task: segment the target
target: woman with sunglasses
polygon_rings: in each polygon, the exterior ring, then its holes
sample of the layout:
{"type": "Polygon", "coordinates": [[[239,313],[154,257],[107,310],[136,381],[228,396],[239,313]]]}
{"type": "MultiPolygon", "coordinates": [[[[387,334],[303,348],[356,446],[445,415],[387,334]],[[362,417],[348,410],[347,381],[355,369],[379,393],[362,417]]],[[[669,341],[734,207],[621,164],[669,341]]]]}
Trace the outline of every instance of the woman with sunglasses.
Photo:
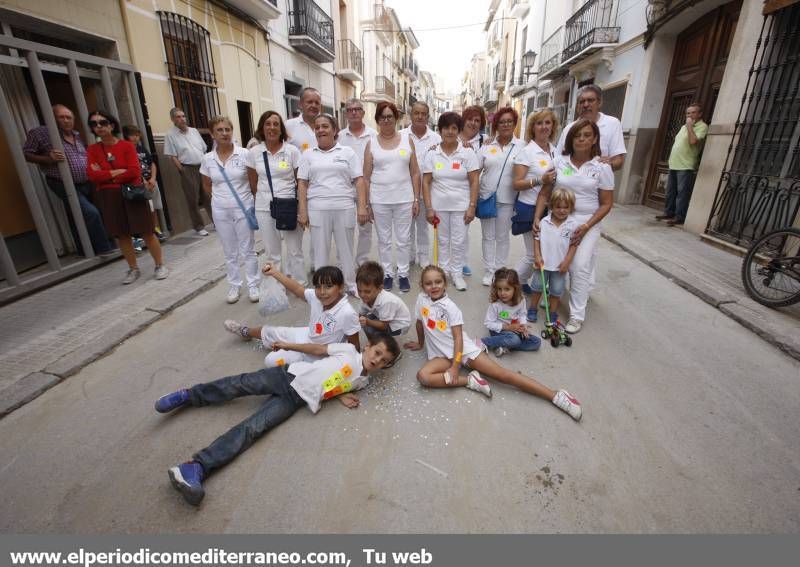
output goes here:
{"type": "Polygon", "coordinates": [[[87,173],[89,180],[95,184],[95,202],[102,215],[107,234],[114,237],[128,265],[128,271],[121,284],[126,285],[134,282],[141,276],[132,240],[132,234],[138,234],[145,240],[149,252],[155,264],[154,278],[161,281],[168,276],[168,270],[163,264],[161,245],[157,239],[148,200],[129,201],[122,196],[122,185],[143,186],[141,169],[135,145],[118,137],[121,131],[119,121],[108,112],[97,110],[89,114],[88,124],[93,133],[100,141],[87,147],[87,173]]]}

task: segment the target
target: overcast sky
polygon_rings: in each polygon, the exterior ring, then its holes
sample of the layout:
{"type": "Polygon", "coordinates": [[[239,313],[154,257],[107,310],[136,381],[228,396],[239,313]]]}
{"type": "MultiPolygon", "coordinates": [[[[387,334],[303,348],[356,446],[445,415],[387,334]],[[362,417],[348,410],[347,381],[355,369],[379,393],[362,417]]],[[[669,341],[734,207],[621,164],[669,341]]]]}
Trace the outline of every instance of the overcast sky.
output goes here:
{"type": "Polygon", "coordinates": [[[485,36],[483,30],[488,14],[489,0],[386,0],[386,4],[395,10],[403,27],[411,27],[420,44],[415,54],[420,70],[429,71],[444,82],[444,89],[437,83],[437,91],[459,91],[462,78],[469,67],[473,54],[485,49],[485,36]],[[431,28],[453,28],[434,30],[431,28]],[[467,27],[454,27],[475,24],[467,27]]]}

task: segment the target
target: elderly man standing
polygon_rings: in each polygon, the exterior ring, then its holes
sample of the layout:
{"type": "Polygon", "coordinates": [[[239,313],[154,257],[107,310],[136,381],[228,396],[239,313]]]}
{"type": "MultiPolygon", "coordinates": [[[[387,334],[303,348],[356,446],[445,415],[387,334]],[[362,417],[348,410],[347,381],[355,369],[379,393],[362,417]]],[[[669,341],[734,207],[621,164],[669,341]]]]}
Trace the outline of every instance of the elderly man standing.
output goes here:
{"type": "Polygon", "coordinates": [[[79,254],[84,255],[84,251],[80,240],[57,163],[66,161],[76,190],[83,218],[94,253],[99,254],[107,254],[113,250],[105,231],[101,215],[91,200],[94,188],[87,176],[87,160],[86,147],[78,131],[74,129],[74,113],[64,105],[56,104],[52,108],[63,144],[64,152],[54,149],[50,141],[48,130],[46,126],[37,127],[29,132],[23,148],[25,158],[28,162],[38,164],[45,175],[48,187],[64,203],[71,232],[79,254]]]}
{"type": "Polygon", "coordinates": [[[208,232],[204,228],[205,224],[197,206],[203,206],[207,213],[209,218],[213,221],[210,199],[202,190],[199,169],[202,160],[207,151],[207,145],[197,129],[188,126],[186,116],[183,110],[177,107],[170,110],[170,117],[174,125],[165,135],[164,154],[170,157],[173,163],[180,173],[182,188],[187,204],[194,230],[199,236],[207,236],[208,232]]]}
{"type": "MultiPolygon", "coordinates": [[[[408,133],[414,145],[418,163],[423,163],[426,152],[433,146],[442,142],[440,135],[428,127],[429,108],[426,102],[416,100],[411,107],[411,125],[400,133],[408,133]]],[[[429,225],[426,218],[426,210],[421,196],[419,202],[419,215],[412,221],[411,230],[411,260],[416,259],[419,266],[424,267],[430,263],[429,251],[430,245],[430,238],[429,225]]],[[[420,170],[420,185],[422,182],[422,174],[420,170]]]]}
{"type": "MultiPolygon", "coordinates": [[[[596,85],[584,85],[578,90],[577,97],[579,119],[587,119],[597,124],[600,134],[600,161],[610,164],[614,171],[621,169],[624,164],[626,151],[621,123],[617,118],[604,114],[600,110],[602,103],[602,89],[596,85]]],[[[557,147],[557,156],[562,154],[567,134],[577,119],[570,123],[562,130],[557,147]]]]}
{"type": "MultiPolygon", "coordinates": [[[[339,144],[349,147],[357,154],[363,169],[364,155],[365,149],[370,139],[378,134],[376,130],[364,124],[363,119],[365,113],[362,102],[356,98],[349,98],[345,104],[346,116],[348,123],[348,127],[340,131],[338,140],[339,144]]],[[[355,257],[356,265],[359,266],[368,260],[372,242],[373,222],[367,222],[358,227],[358,237],[355,257]]],[[[367,206],[369,210],[369,195],[367,195],[367,206]]],[[[370,210],[370,220],[372,215],[370,210]]]]}
{"type": "Polygon", "coordinates": [[[288,141],[302,152],[318,147],[317,144],[314,127],[314,120],[320,114],[322,106],[320,94],[318,90],[312,87],[305,87],[301,93],[299,108],[301,112],[300,116],[287,120],[285,123],[286,130],[289,137],[288,141]]]}
{"type": "Polygon", "coordinates": [[[668,226],[683,225],[685,220],[700,158],[700,154],[708,131],[708,126],[702,119],[702,109],[700,103],[692,102],[686,111],[686,122],[680,129],[675,137],[668,161],[669,169],[664,214],[655,216],[656,220],[667,220],[668,226]]]}

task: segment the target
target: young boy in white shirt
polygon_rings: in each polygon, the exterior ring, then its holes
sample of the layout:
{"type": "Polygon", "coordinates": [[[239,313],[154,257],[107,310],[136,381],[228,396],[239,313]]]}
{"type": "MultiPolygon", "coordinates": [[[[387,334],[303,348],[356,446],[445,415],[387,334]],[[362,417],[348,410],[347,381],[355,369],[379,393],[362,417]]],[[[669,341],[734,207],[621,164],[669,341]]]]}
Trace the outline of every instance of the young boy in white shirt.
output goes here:
{"type": "Polygon", "coordinates": [[[367,337],[377,334],[385,334],[396,336],[405,333],[410,326],[411,318],[410,311],[403,301],[391,292],[383,289],[384,272],[382,266],[374,261],[367,261],[360,266],[356,274],[356,283],[358,295],[362,302],[359,312],[359,321],[367,337]]]}
{"type": "Polygon", "coordinates": [[[287,419],[306,404],[313,413],[317,413],[323,401],[335,397],[349,408],[359,407],[359,397],[350,392],[364,387],[369,383],[368,373],[391,366],[400,354],[399,346],[393,337],[385,335],[371,337],[362,354],[350,343],[322,344],[299,344],[275,342],[273,348],[299,352],[319,359],[311,361],[299,361],[292,364],[261,369],[254,372],[231,376],[177,391],[161,397],[155,403],[156,412],[166,413],[188,405],[199,407],[226,402],[241,396],[256,395],[270,395],[265,403],[252,415],[219,437],[207,447],[195,453],[190,461],[171,467],[168,472],[173,487],[180,492],[189,504],[198,506],[205,494],[202,482],[213,471],[225,465],[247,449],[260,437],[287,419]]]}

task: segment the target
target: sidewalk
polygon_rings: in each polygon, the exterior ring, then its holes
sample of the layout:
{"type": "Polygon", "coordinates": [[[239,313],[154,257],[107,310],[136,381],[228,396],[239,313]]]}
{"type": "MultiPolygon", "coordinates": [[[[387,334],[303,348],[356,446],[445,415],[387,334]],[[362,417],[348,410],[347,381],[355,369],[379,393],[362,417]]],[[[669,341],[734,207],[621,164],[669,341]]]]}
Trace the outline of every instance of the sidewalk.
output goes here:
{"type": "MultiPolygon", "coordinates": [[[[656,210],[643,206],[615,205],[610,215],[603,222],[603,236],[649,266],[706,302],[794,358],[800,360],[800,304],[780,309],[772,309],[761,305],[749,298],[743,288],[740,277],[742,258],[734,253],[720,249],[693,234],[676,227],[669,227],[655,220],[656,210]]],[[[687,319],[687,332],[691,331],[691,321],[687,319]]]]}

